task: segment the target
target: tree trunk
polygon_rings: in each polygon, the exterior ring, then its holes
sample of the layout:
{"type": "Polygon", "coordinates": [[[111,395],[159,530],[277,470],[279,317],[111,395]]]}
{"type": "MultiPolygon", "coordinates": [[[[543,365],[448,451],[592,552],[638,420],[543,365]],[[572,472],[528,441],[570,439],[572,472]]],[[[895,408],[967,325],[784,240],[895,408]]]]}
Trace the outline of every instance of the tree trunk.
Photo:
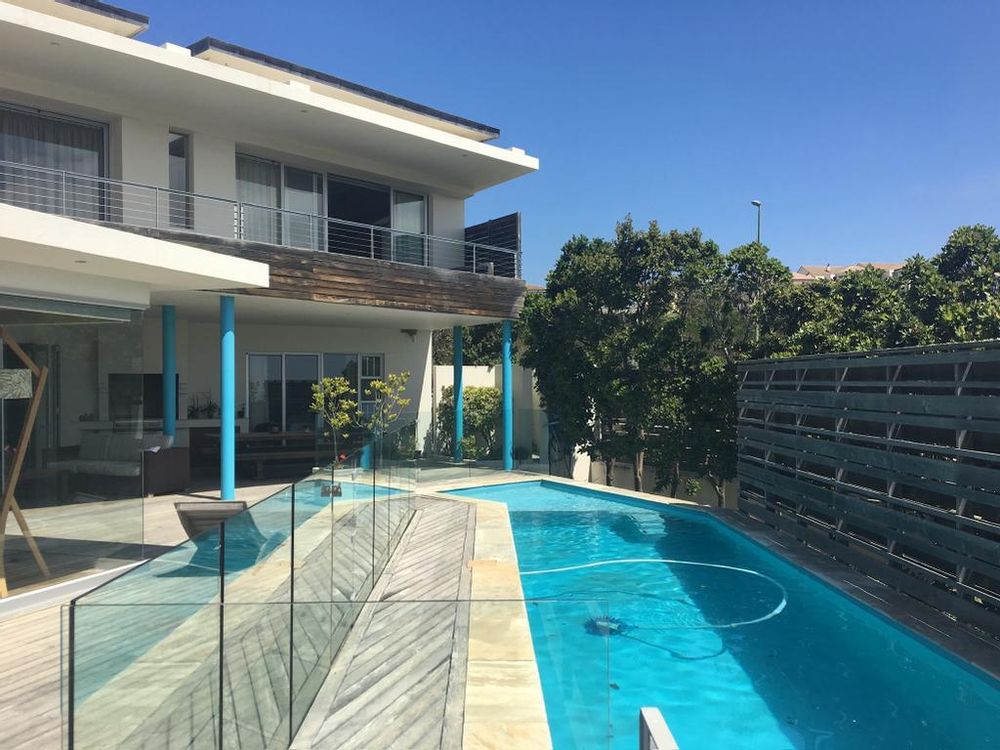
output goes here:
{"type": "Polygon", "coordinates": [[[674,462],[670,469],[670,488],[671,486],[670,496],[676,498],[679,487],[680,477],[679,462],[674,462]]]}
{"type": "Polygon", "coordinates": [[[718,507],[723,507],[725,499],[725,483],[718,479],[709,475],[709,478],[717,497],[718,507]]]}
{"type": "Polygon", "coordinates": [[[616,462],[614,458],[605,459],[605,480],[606,486],[612,487],[614,480],[615,464],[616,462]]]}
{"type": "Polygon", "coordinates": [[[633,476],[634,490],[640,493],[643,489],[644,461],[644,451],[639,451],[634,455],[633,466],[633,476]]]}

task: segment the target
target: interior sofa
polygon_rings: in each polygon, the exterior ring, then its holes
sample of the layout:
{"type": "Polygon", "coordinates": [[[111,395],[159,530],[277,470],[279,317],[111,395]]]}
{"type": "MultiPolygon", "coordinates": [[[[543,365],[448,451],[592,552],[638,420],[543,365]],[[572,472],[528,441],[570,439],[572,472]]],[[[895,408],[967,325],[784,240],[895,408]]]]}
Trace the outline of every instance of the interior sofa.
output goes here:
{"type": "Polygon", "coordinates": [[[66,470],[75,478],[85,480],[104,480],[105,484],[115,484],[136,487],[136,481],[141,479],[143,495],[161,494],[186,490],[190,484],[190,467],[188,447],[163,447],[164,437],[158,433],[137,436],[133,432],[95,431],[84,431],[79,446],[60,449],[57,459],[48,461],[47,468],[66,470]]]}

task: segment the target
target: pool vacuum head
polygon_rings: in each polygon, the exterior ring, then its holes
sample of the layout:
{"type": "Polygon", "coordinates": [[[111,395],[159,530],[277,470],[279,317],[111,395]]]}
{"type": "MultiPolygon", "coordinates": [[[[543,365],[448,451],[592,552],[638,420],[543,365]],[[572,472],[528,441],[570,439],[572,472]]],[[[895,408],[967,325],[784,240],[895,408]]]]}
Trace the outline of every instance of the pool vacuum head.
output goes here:
{"type": "Polygon", "coordinates": [[[631,626],[619,619],[611,616],[599,616],[587,620],[584,625],[585,629],[589,634],[601,636],[620,635],[631,629],[631,626]]]}

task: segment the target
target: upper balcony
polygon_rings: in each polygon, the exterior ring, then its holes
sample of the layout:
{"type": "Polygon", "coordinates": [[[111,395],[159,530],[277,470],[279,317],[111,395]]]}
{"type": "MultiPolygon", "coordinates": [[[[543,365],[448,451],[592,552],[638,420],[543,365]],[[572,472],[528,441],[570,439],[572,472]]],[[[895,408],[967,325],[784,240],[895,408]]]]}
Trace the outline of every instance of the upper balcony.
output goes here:
{"type": "Polygon", "coordinates": [[[330,253],[409,265],[517,279],[521,278],[519,251],[515,249],[395,229],[195,193],[0,160],[0,202],[75,219],[134,228],[142,228],[237,240],[317,254],[330,253]]]}

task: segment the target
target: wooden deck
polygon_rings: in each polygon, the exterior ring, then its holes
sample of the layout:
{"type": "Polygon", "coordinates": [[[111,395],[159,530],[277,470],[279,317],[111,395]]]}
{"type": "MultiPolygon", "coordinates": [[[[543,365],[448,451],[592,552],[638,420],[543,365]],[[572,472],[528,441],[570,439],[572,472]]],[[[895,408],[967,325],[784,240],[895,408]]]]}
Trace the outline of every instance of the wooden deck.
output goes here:
{"type": "Polygon", "coordinates": [[[335,748],[344,750],[376,748],[459,748],[462,744],[463,712],[468,650],[469,604],[471,581],[468,565],[472,558],[475,529],[475,505],[458,502],[423,501],[409,531],[360,616],[292,745],[295,750],[335,748]]]}
{"type": "MultiPolygon", "coordinates": [[[[220,609],[210,604],[195,612],[107,606],[108,614],[92,611],[89,657],[78,654],[77,673],[98,672],[118,658],[122,632],[141,633],[129,620],[162,627],[166,635],[152,646],[141,645],[138,658],[126,657],[117,674],[77,698],[77,747],[85,748],[218,747],[218,696],[226,702],[223,746],[232,748],[271,747],[288,741],[288,707],[301,725],[292,745],[297,750],[368,748],[420,749],[499,748],[524,750],[550,747],[540,687],[519,584],[509,520],[503,506],[419,497],[414,517],[365,604],[345,600],[362,572],[352,563],[371,554],[372,521],[368,505],[338,504],[301,524],[295,543],[296,625],[289,628],[287,593],[290,556],[280,548],[227,586],[225,625],[227,647],[223,688],[219,691],[217,649],[220,609]],[[340,571],[345,586],[329,588],[330,570],[340,571]],[[328,543],[334,527],[341,528],[336,546],[328,543]]],[[[56,606],[0,621],[0,638],[7,647],[0,658],[0,748],[50,750],[61,746],[60,675],[60,608],[56,606]]],[[[168,577],[150,581],[152,601],[174,585],[168,577]]]]}
{"type": "MultiPolygon", "coordinates": [[[[0,748],[7,750],[59,750],[61,742],[60,687],[61,663],[61,602],[23,613],[4,616],[0,613],[0,748]]],[[[144,521],[149,544],[172,545],[183,541],[184,535],[173,509],[173,501],[192,497],[171,495],[144,500],[144,521]]],[[[278,488],[271,484],[238,489],[239,498],[253,502],[272,493],[278,488]]],[[[81,526],[77,532],[82,536],[93,530],[96,534],[108,515],[96,512],[89,517],[80,517],[81,526]]],[[[55,508],[45,520],[38,518],[31,522],[34,528],[47,522],[54,528],[66,528],[57,518],[55,508]]],[[[1,605],[8,606],[15,604],[16,598],[1,605]]],[[[107,513],[117,513],[113,508],[104,508],[107,513]]]]}

